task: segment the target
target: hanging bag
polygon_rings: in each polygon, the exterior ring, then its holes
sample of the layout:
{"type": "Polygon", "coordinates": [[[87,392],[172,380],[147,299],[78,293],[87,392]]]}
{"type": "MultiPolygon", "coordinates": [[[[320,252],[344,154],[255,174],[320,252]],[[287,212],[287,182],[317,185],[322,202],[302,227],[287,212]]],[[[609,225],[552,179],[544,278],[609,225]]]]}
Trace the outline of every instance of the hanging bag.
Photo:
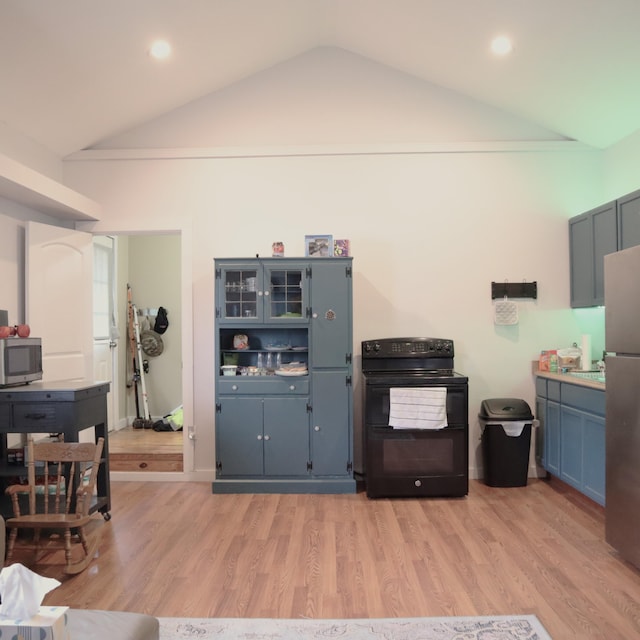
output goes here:
{"type": "Polygon", "coordinates": [[[164,334],[166,331],[169,325],[168,317],[167,316],[168,312],[164,307],[160,306],[155,320],[154,327],[154,331],[158,334],[164,334]]]}

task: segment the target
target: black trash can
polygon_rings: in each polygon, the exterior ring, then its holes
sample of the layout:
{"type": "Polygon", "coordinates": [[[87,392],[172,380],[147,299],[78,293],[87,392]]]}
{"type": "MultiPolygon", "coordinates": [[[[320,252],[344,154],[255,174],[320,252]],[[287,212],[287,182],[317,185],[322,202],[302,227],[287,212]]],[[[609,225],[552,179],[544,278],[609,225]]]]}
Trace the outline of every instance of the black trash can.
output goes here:
{"type": "Polygon", "coordinates": [[[485,484],[495,487],[511,487],[526,486],[527,482],[530,446],[533,415],[529,406],[524,400],[513,398],[496,398],[482,401],[479,416],[480,422],[485,484]]]}

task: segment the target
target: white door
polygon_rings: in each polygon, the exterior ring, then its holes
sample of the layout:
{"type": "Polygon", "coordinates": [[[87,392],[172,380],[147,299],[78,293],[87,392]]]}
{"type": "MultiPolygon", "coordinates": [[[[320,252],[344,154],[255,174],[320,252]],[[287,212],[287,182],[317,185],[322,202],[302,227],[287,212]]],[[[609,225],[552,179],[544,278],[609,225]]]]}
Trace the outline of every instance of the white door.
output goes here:
{"type": "Polygon", "coordinates": [[[43,356],[43,381],[78,379],[93,379],[93,333],[92,329],[93,287],[93,263],[92,234],[33,222],[28,222],[26,230],[25,281],[25,296],[26,322],[31,326],[31,335],[42,338],[43,356]]]}
{"type": "Polygon", "coordinates": [[[118,414],[116,409],[118,400],[117,387],[114,378],[114,374],[117,370],[117,357],[118,335],[116,303],[114,286],[115,276],[114,239],[108,236],[94,236],[93,241],[93,333],[94,379],[98,381],[107,381],[111,383],[107,398],[108,429],[113,431],[118,414]]]}

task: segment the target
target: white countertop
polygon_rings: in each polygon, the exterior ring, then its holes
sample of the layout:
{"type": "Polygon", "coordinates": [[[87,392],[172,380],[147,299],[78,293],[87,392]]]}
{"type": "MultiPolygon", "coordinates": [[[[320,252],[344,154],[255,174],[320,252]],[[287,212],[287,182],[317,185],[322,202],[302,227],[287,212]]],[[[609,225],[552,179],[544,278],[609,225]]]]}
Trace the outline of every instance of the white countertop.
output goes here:
{"type": "Polygon", "coordinates": [[[588,387],[600,390],[605,391],[606,387],[606,383],[593,379],[583,378],[566,373],[555,373],[537,370],[533,372],[536,376],[559,381],[565,383],[588,387]]]}

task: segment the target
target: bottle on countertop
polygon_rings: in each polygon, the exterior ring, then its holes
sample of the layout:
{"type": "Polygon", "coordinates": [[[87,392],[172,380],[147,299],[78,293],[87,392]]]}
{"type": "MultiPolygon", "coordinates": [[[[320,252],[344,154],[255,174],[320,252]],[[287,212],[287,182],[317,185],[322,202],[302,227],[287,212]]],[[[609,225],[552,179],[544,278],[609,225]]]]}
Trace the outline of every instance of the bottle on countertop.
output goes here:
{"type": "Polygon", "coordinates": [[[602,359],[597,362],[597,366],[601,376],[604,377],[606,373],[606,361],[605,361],[607,353],[608,352],[604,351],[602,353],[602,359]]]}

